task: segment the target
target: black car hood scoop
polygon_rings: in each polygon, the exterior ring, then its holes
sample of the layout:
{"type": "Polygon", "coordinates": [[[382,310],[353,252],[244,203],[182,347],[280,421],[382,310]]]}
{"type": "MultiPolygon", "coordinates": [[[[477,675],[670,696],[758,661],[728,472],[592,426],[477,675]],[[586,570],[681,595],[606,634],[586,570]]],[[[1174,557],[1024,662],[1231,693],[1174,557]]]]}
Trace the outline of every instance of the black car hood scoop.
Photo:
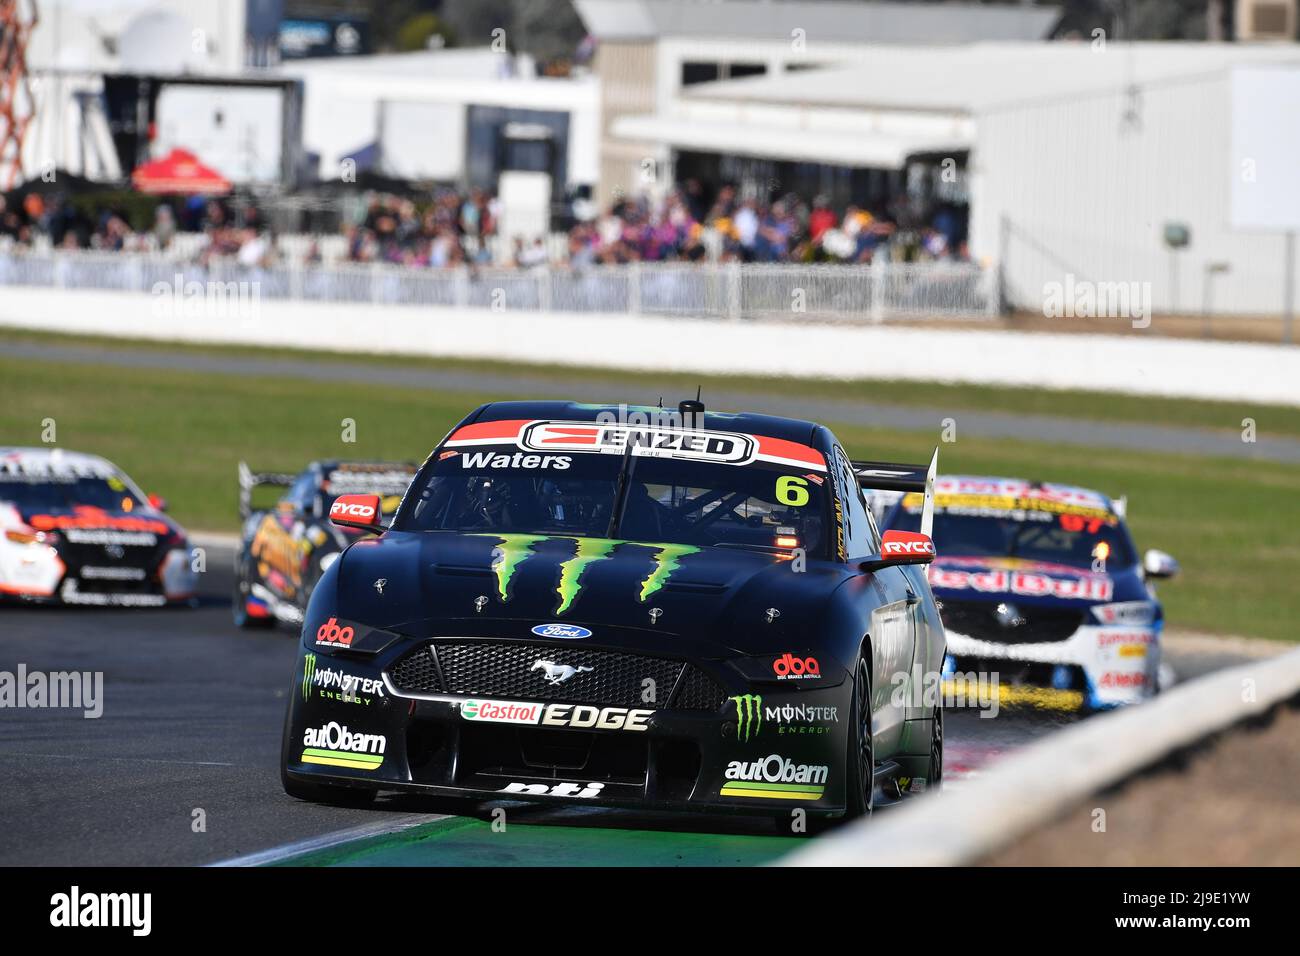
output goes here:
{"type": "Polygon", "coordinates": [[[791,609],[809,592],[826,593],[844,577],[818,562],[797,575],[782,556],[762,552],[563,536],[388,532],[383,537],[357,543],[346,552],[339,566],[339,615],[397,631],[429,633],[442,620],[450,626],[442,633],[455,633],[451,621],[475,622],[474,631],[492,633],[492,622],[511,623],[497,632],[527,635],[533,627],[557,624],[595,631],[600,628],[643,629],[665,635],[690,635],[733,646],[749,643],[733,624],[746,620],[775,636],[802,619],[797,612],[775,626],[764,624],[763,609],[784,600],[791,609]]]}

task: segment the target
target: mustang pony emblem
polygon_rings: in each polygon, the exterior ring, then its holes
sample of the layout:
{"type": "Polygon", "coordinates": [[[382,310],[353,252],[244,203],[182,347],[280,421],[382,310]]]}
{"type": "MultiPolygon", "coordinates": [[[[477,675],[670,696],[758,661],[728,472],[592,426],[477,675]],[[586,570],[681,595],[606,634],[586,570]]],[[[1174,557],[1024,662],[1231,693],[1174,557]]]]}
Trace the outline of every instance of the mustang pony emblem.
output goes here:
{"type": "Polygon", "coordinates": [[[576,667],[565,664],[558,664],[545,660],[536,660],[530,669],[532,671],[543,669],[545,678],[551,685],[560,685],[580,673],[591,672],[593,668],[585,666],[576,667]]]}

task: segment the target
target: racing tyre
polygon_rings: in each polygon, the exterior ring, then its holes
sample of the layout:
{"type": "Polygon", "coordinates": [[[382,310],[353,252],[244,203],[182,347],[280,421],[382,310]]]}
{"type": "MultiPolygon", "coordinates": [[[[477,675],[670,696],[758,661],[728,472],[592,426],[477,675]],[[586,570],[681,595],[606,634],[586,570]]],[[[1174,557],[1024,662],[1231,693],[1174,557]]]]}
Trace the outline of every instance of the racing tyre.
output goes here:
{"type": "Polygon", "coordinates": [[[231,598],[232,618],[237,628],[248,630],[262,630],[269,629],[275,625],[275,619],[269,616],[261,617],[248,614],[246,589],[247,577],[244,561],[239,561],[236,566],[235,573],[235,581],[231,598]]]}
{"type": "Polygon", "coordinates": [[[304,782],[290,778],[286,772],[282,770],[282,784],[286,794],[297,799],[315,803],[321,803],[339,806],[363,806],[373,802],[378,792],[373,790],[304,782]]]}
{"type": "Polygon", "coordinates": [[[944,739],[943,738],[943,709],[941,705],[936,707],[932,723],[932,731],[929,760],[926,778],[926,791],[938,791],[942,788],[944,739]]]}
{"type": "Polygon", "coordinates": [[[854,683],[852,709],[846,761],[846,818],[870,816],[874,806],[874,746],[872,734],[871,687],[870,663],[867,657],[860,655],[854,683]]]}

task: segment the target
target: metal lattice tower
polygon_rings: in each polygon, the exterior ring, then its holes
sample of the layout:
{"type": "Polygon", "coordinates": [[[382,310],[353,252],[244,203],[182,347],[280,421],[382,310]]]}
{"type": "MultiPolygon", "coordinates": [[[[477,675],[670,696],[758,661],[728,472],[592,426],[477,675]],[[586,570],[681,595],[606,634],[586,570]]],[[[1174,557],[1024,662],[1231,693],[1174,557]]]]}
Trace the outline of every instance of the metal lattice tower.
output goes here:
{"type": "Polygon", "coordinates": [[[39,18],[35,0],[0,0],[0,189],[11,189],[22,170],[22,153],[25,136],[35,112],[35,101],[27,68],[27,44],[39,18]]]}

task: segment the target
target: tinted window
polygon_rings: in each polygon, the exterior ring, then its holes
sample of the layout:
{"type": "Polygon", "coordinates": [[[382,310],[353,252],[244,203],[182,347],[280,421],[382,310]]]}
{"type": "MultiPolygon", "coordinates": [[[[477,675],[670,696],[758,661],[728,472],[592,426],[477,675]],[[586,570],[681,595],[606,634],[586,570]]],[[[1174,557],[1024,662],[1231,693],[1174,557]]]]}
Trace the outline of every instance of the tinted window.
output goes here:
{"type": "Polygon", "coordinates": [[[810,556],[823,557],[829,520],[828,497],[824,478],[803,468],[764,463],[733,465],[673,458],[632,456],[624,496],[619,499],[619,477],[624,457],[614,454],[526,454],[505,446],[471,452],[442,452],[445,457],[428,465],[413,487],[410,504],[394,527],[408,532],[437,530],[612,537],[636,541],[779,550],[803,547],[810,556]]]}
{"type": "MultiPolygon", "coordinates": [[[[936,508],[932,538],[938,552],[943,557],[1009,557],[1089,568],[1099,556],[1113,566],[1127,567],[1137,562],[1129,535],[1118,518],[1038,511],[1010,513],[960,514],[936,508]]],[[[905,530],[919,530],[920,508],[910,501],[914,496],[908,495],[893,511],[886,522],[887,527],[905,530]]]]}
{"type": "Polygon", "coordinates": [[[863,557],[879,552],[879,543],[875,525],[868,511],[865,499],[849,459],[838,443],[834,450],[834,466],[844,505],[843,510],[847,554],[850,559],[863,557]]]}

